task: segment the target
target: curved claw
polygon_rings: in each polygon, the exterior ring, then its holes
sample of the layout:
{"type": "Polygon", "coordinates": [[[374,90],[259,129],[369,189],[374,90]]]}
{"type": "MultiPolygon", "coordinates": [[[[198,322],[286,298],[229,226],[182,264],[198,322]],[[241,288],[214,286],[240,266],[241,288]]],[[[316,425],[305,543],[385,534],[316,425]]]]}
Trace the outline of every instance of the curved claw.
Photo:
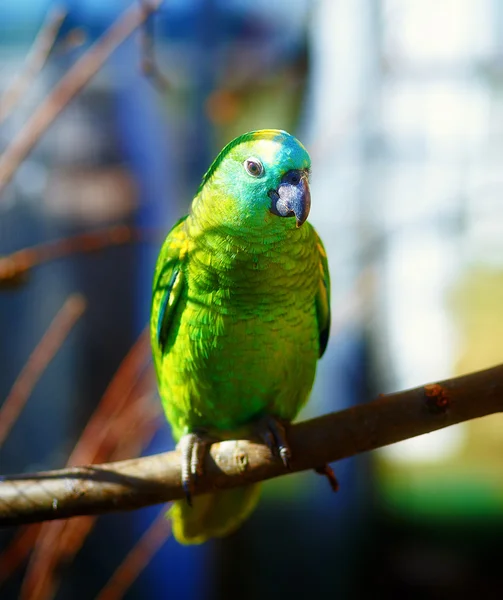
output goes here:
{"type": "Polygon", "coordinates": [[[327,464],[322,466],[315,469],[315,472],[326,477],[330,485],[333,492],[337,492],[339,489],[339,483],[332,468],[327,464]]]}
{"type": "Polygon", "coordinates": [[[192,506],[192,496],[197,478],[204,474],[204,458],[207,448],[214,440],[210,439],[205,433],[196,431],[185,435],[180,440],[177,447],[181,454],[181,480],[188,506],[192,506]]]}
{"type": "Polygon", "coordinates": [[[291,469],[290,463],[292,456],[289,444],[287,440],[285,424],[277,418],[272,416],[266,416],[257,423],[257,431],[259,436],[269,448],[273,454],[278,454],[286,468],[291,469]]]}

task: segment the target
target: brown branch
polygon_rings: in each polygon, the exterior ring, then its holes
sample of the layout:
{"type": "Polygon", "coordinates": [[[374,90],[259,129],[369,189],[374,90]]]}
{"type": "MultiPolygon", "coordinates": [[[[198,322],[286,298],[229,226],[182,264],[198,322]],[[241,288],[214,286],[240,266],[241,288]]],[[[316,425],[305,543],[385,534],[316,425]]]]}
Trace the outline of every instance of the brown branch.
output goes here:
{"type": "Polygon", "coordinates": [[[86,309],[86,300],[79,294],[72,294],[66,301],[58,312],[42,338],[30,356],[27,362],[15,382],[10,392],[0,408],[0,447],[1,447],[20,414],[40,377],[56,354],[74,326],[86,309]]]}
{"type": "Polygon", "coordinates": [[[18,134],[9,145],[0,157],[0,194],[12,177],[20,164],[25,158],[45,131],[63,109],[87,84],[103,65],[116,48],[128,38],[144,21],[150,13],[158,8],[163,0],[152,0],[148,7],[132,7],[125,11],[121,16],[68,71],[47,97],[38,107],[18,134]]]}
{"type": "MultiPolygon", "coordinates": [[[[102,462],[106,460],[116,460],[139,455],[138,446],[146,444],[154,432],[150,422],[141,420],[145,413],[148,420],[150,406],[142,395],[145,391],[145,379],[152,381],[152,373],[143,373],[149,357],[149,344],[148,331],[146,328],[123,360],[108,386],[98,406],[89,420],[67,461],[67,468],[82,463],[102,462]],[[136,425],[135,436],[129,435],[126,440],[123,429],[130,429],[127,416],[136,425]],[[127,407],[132,405],[137,408],[134,415],[127,407]]],[[[40,591],[53,585],[44,586],[43,582],[48,582],[57,566],[63,560],[68,562],[77,551],[94,525],[95,519],[76,519],[66,521],[55,521],[46,523],[40,527],[35,525],[24,529],[13,540],[10,545],[0,556],[0,585],[19,568],[31,552],[33,553],[25,578],[24,587],[29,597],[34,594],[35,584],[40,591]]],[[[158,402],[156,409],[161,409],[158,402]]]]}
{"type": "Polygon", "coordinates": [[[171,527],[169,522],[165,517],[165,509],[163,509],[138,542],[132,549],[121,564],[114,573],[106,585],[97,596],[96,600],[122,600],[130,587],[171,534],[171,527]]]}
{"type": "MultiPolygon", "coordinates": [[[[503,364],[491,369],[380,397],[369,403],[293,425],[288,432],[293,454],[292,472],[315,468],[327,463],[433,431],[461,422],[503,411],[503,364]]],[[[0,526],[4,526],[131,509],[183,498],[183,492],[180,482],[180,454],[174,451],[157,455],[113,463],[87,466],[34,474],[5,477],[0,484],[0,526]]],[[[213,445],[206,458],[204,476],[197,485],[196,493],[234,487],[283,475],[289,473],[277,457],[273,457],[267,447],[253,441],[239,440],[221,442],[213,445]]]]}
{"type": "Polygon", "coordinates": [[[43,524],[35,524],[20,528],[21,529],[17,530],[9,545],[0,555],[0,587],[12,576],[15,571],[19,569],[23,565],[30,553],[37,538],[38,533],[43,524]]]}
{"type": "Polygon", "coordinates": [[[137,404],[137,398],[132,395],[149,358],[149,332],[146,327],[125,357],[107,387],[101,401],[86,425],[67,462],[67,466],[71,467],[76,465],[80,462],[92,462],[110,459],[109,452],[113,450],[115,440],[117,436],[117,421],[121,418],[123,427],[126,423],[121,417],[127,410],[129,406],[137,404]]]}
{"type": "Polygon", "coordinates": [[[157,242],[162,240],[162,234],[155,230],[122,225],[117,225],[107,228],[74,235],[70,237],[44,243],[31,247],[22,249],[5,256],[0,256],[0,290],[14,289],[26,283],[33,268],[47,262],[67,257],[79,253],[89,253],[99,251],[114,246],[143,242],[157,242]]]}
{"type": "MultiPolygon", "coordinates": [[[[24,579],[20,596],[20,600],[44,600],[53,598],[59,586],[62,572],[61,566],[71,563],[96,524],[97,516],[90,516],[64,520],[59,520],[44,523],[32,548],[32,553],[24,579]]],[[[120,429],[126,419],[116,419],[113,426],[115,431],[111,432],[116,439],[116,450],[112,454],[113,459],[134,455],[145,447],[149,443],[158,427],[159,423],[158,418],[159,406],[144,406],[142,411],[139,399],[136,403],[136,420],[135,436],[127,429],[123,430],[123,436],[127,439],[121,439],[121,443],[117,444],[120,429]]],[[[100,454],[104,451],[100,447],[100,454]]]]}
{"type": "MultiPolygon", "coordinates": [[[[96,524],[97,516],[90,516],[64,520],[60,520],[43,523],[37,538],[31,547],[32,553],[22,586],[19,600],[42,600],[53,598],[59,586],[63,565],[70,564],[79,551],[96,524]]],[[[125,437],[112,455],[114,459],[126,455],[130,456],[141,450],[149,443],[158,427],[158,406],[150,407],[150,411],[145,409],[149,407],[136,406],[136,421],[137,425],[134,436],[127,430],[122,432],[125,437]]],[[[114,429],[118,430],[124,423],[125,419],[116,419],[114,423],[114,429]]],[[[113,431],[116,442],[119,438],[119,431],[113,431]]],[[[100,454],[104,451],[100,447],[100,454]]]]}
{"type": "Polygon", "coordinates": [[[150,0],[139,0],[140,7],[148,13],[140,31],[140,67],[142,72],[154,85],[160,92],[165,92],[169,89],[170,85],[169,81],[159,67],[156,58],[155,50],[154,31],[153,12],[150,0]]]}
{"type": "MultiPolygon", "coordinates": [[[[144,330],[121,363],[117,371],[108,386],[98,406],[89,420],[67,462],[67,466],[73,466],[81,462],[96,462],[134,456],[138,444],[147,443],[153,433],[152,427],[145,428],[142,421],[143,414],[148,412],[146,402],[143,402],[143,413],[139,415],[141,398],[137,396],[137,385],[143,379],[142,374],[148,359],[148,331],[144,330]],[[134,421],[137,426],[134,436],[127,434],[129,414],[129,421],[134,421]],[[119,442],[126,446],[122,455],[117,452],[119,442]],[[136,414],[131,414],[130,406],[136,407],[136,414]]],[[[32,553],[24,579],[20,598],[41,599],[53,597],[59,583],[62,564],[68,564],[77,553],[96,523],[96,517],[55,521],[46,523],[40,528],[38,536],[29,549],[32,553]]]]}
{"type": "Polygon", "coordinates": [[[54,7],[48,14],[38,34],[26,59],[24,68],[16,77],[8,88],[2,95],[0,99],[0,123],[2,123],[19,103],[23,96],[46,63],[53,47],[62,24],[67,14],[61,7],[54,7]]]}

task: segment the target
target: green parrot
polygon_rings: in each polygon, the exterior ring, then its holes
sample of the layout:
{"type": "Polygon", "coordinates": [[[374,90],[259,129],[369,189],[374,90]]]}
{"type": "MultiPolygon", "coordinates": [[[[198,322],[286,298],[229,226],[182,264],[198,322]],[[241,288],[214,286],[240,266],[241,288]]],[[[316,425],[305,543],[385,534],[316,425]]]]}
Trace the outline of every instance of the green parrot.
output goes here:
{"type": "Polygon", "coordinates": [[[326,254],[318,234],[306,220],[310,210],[310,156],[302,144],[286,131],[268,129],[245,133],[225,146],[207,171],[192,203],[191,212],[172,228],[163,245],[155,268],[151,317],[151,342],[160,395],[166,415],[182,455],[181,476],[187,500],[175,502],[169,512],[175,538],[182,544],[197,544],[232,532],[248,517],[258,501],[259,484],[191,497],[194,481],[201,475],[205,448],[212,441],[233,438],[237,431],[248,430],[269,441],[288,467],[290,455],[285,429],[307,400],[314,380],[317,361],[326,348],[330,325],[330,281],[326,254]]]}

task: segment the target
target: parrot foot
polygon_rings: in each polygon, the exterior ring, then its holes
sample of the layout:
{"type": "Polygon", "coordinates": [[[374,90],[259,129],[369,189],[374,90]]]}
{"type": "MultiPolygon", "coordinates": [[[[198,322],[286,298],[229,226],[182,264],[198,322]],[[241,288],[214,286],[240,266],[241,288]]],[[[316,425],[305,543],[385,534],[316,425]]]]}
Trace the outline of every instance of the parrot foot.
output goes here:
{"type": "Polygon", "coordinates": [[[330,485],[333,492],[337,492],[339,489],[339,483],[332,468],[327,464],[322,466],[315,469],[315,472],[326,477],[330,485]]]}
{"type": "Polygon", "coordinates": [[[290,469],[291,452],[289,444],[287,440],[285,422],[273,416],[267,416],[258,421],[256,430],[258,435],[269,448],[272,454],[278,454],[286,468],[290,469]]]}
{"type": "Polygon", "coordinates": [[[208,446],[212,444],[215,440],[211,438],[204,431],[195,431],[182,436],[176,448],[181,452],[181,480],[188,506],[192,506],[192,494],[194,490],[194,486],[198,478],[204,474],[204,457],[208,446]]]}

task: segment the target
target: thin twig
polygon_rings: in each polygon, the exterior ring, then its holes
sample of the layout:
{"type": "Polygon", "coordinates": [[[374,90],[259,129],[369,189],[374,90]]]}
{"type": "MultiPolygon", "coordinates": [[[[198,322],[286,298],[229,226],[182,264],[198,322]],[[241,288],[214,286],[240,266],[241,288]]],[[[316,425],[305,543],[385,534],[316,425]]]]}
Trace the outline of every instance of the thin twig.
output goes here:
{"type": "MultiPolygon", "coordinates": [[[[20,600],[48,600],[53,597],[58,588],[60,578],[62,574],[61,566],[69,564],[80,550],[86,539],[96,524],[97,516],[91,516],[65,520],[61,520],[44,523],[41,530],[24,579],[20,596],[20,600]]],[[[136,455],[149,443],[158,427],[158,410],[141,410],[141,400],[137,399],[135,414],[129,414],[136,419],[135,435],[128,429],[123,432],[126,437],[111,455],[114,459],[124,455],[136,455]]],[[[119,429],[125,423],[120,418],[114,426],[113,434],[118,440],[119,429]]]]}
{"type": "Polygon", "coordinates": [[[171,533],[171,529],[169,521],[165,518],[165,509],[162,509],[158,516],[143,535],[139,541],[129,553],[97,597],[96,600],[121,600],[127,591],[150,561],[155,554],[162,546],[169,537],[171,533]]]}
{"type": "MultiPolygon", "coordinates": [[[[138,440],[134,440],[129,449],[130,453],[117,456],[113,441],[118,439],[117,428],[128,424],[118,417],[130,402],[134,405],[142,401],[137,397],[145,392],[143,379],[151,378],[151,373],[141,374],[149,356],[148,333],[146,329],[139,337],[122,362],[109,384],[101,401],[86,425],[67,462],[67,466],[72,466],[81,462],[98,462],[111,459],[116,460],[126,456],[135,456],[135,450],[142,439],[142,430],[137,431],[138,440]]],[[[70,524],[83,536],[82,543],[94,524],[94,519],[75,519],[67,522],[61,521],[46,523],[42,527],[36,526],[24,528],[13,540],[5,551],[0,556],[0,585],[17,570],[32,551],[37,552],[46,536],[52,536],[52,528],[59,534],[50,539],[59,540],[65,523],[70,524]]],[[[60,546],[53,545],[41,555],[48,559],[60,546]]],[[[30,577],[29,573],[33,566],[38,566],[37,559],[32,559],[25,579],[30,577]]],[[[45,575],[50,571],[50,566],[41,563],[42,571],[45,575]]],[[[39,579],[43,576],[35,569],[35,579],[39,579]]],[[[77,552],[78,548],[73,549],[66,547],[67,551],[77,552]]],[[[71,542],[77,539],[78,534],[76,532],[71,542]]]]}
{"type": "Polygon", "coordinates": [[[58,240],[43,243],[29,248],[25,248],[0,258],[0,290],[15,288],[27,282],[31,269],[44,263],[67,257],[74,254],[96,252],[114,246],[118,246],[130,243],[145,242],[153,242],[161,240],[162,236],[160,232],[150,229],[133,227],[124,225],[117,225],[103,229],[79,234],[58,240]]]}
{"type": "Polygon", "coordinates": [[[70,525],[70,533],[76,528],[84,527],[95,522],[96,517],[81,517],[71,521],[59,521],[43,524],[36,542],[38,546],[31,555],[28,569],[19,593],[19,600],[39,600],[53,598],[57,583],[55,568],[61,556],[57,551],[59,544],[68,539],[64,534],[68,532],[67,525],[70,525]],[[42,534],[43,545],[39,544],[42,534]]]}
{"type": "Polygon", "coordinates": [[[99,70],[117,47],[122,43],[142,24],[149,14],[160,6],[163,0],[151,0],[149,8],[134,6],[126,10],[96,42],[83,55],[68,71],[53,89],[48,96],[38,107],[18,134],[12,141],[0,157],[0,193],[11,179],[18,167],[35,145],[39,139],[56,117],[65,107],[85,86],[99,70]]]}
{"type": "Polygon", "coordinates": [[[0,586],[16,572],[22,565],[30,553],[37,538],[38,532],[43,525],[41,524],[35,524],[20,528],[16,533],[6,549],[0,555],[0,586]]]}
{"type": "Polygon", "coordinates": [[[37,346],[36,346],[12,387],[6,399],[0,408],[0,448],[4,442],[31,394],[35,385],[85,310],[87,301],[79,294],[72,294],[65,302],[54,318],[52,322],[37,346]]]}
{"type": "Polygon", "coordinates": [[[116,431],[116,421],[118,417],[130,403],[136,404],[136,398],[133,394],[147,362],[150,358],[149,351],[150,349],[148,328],[144,330],[121,363],[113,378],[108,385],[101,401],[83,431],[68,460],[68,467],[84,462],[92,462],[106,460],[107,455],[103,456],[103,447],[109,447],[106,442],[112,431],[116,431]]]}
{"type": "MultiPolygon", "coordinates": [[[[118,458],[115,452],[119,438],[119,429],[128,425],[127,418],[129,405],[136,406],[140,403],[136,388],[149,356],[148,330],[144,330],[121,363],[117,371],[108,386],[98,406],[84,429],[67,462],[68,467],[83,462],[93,462],[118,458]]],[[[63,561],[68,562],[78,551],[95,524],[96,518],[85,518],[68,521],[49,522],[43,525],[35,542],[32,546],[33,551],[23,583],[20,597],[33,600],[51,597],[53,591],[57,588],[59,571],[56,567],[63,561]]],[[[134,456],[134,452],[138,447],[137,441],[141,444],[151,432],[143,432],[142,423],[138,421],[137,414],[129,414],[130,419],[134,419],[138,425],[136,432],[137,439],[131,436],[127,455],[134,456]]]]}
{"type": "Polygon", "coordinates": [[[45,65],[56,40],[62,24],[66,16],[67,12],[60,7],[55,7],[49,11],[43,24],[38,34],[35,39],[28,55],[26,59],[24,67],[0,98],[0,124],[7,118],[18,104],[36,77],[45,65]]]}
{"type": "Polygon", "coordinates": [[[169,81],[158,66],[155,53],[155,48],[154,17],[151,5],[150,0],[139,0],[141,9],[147,11],[147,16],[141,28],[140,35],[140,64],[143,74],[157,87],[159,91],[164,92],[168,90],[170,86],[169,81]]]}
{"type": "MultiPolygon", "coordinates": [[[[205,473],[196,486],[195,494],[234,487],[320,466],[344,458],[472,419],[503,411],[503,365],[494,368],[393,394],[381,396],[371,402],[294,425],[288,430],[293,457],[290,471],[262,444],[250,440],[224,441],[213,445],[205,460],[205,473]]],[[[180,453],[174,451],[157,455],[113,463],[25,475],[5,477],[0,484],[0,526],[18,525],[23,523],[132,509],[183,498],[184,494],[180,479],[180,453]]]]}
{"type": "MultiPolygon", "coordinates": [[[[70,564],[95,526],[98,516],[90,516],[44,523],[37,540],[23,583],[19,600],[48,600],[53,597],[58,588],[62,572],[61,566],[70,564]]],[[[158,410],[141,410],[141,399],[135,400],[136,409],[135,414],[130,414],[136,421],[135,435],[131,435],[129,428],[123,432],[127,438],[121,442],[111,454],[112,458],[139,453],[149,443],[158,427],[158,410]]],[[[124,419],[118,419],[111,434],[118,440],[119,429],[124,423],[124,419]]]]}

